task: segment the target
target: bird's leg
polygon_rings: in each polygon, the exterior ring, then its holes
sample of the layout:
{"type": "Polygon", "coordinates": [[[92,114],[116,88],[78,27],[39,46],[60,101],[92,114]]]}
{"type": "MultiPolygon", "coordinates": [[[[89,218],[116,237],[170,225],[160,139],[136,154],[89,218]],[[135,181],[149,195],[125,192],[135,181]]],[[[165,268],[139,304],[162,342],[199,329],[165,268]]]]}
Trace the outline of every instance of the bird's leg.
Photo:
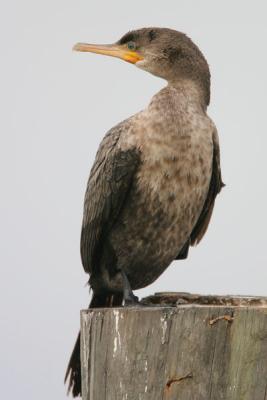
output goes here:
{"type": "Polygon", "coordinates": [[[126,274],[123,269],[120,269],[120,271],[123,281],[123,304],[126,306],[135,306],[139,304],[138,301],[138,297],[134,295],[130,284],[126,274]]]}
{"type": "Polygon", "coordinates": [[[135,296],[133,292],[127,276],[123,269],[121,268],[120,267],[119,271],[121,274],[123,281],[123,305],[129,307],[156,307],[154,308],[166,307],[166,304],[144,304],[140,302],[137,296],[135,296]]]}

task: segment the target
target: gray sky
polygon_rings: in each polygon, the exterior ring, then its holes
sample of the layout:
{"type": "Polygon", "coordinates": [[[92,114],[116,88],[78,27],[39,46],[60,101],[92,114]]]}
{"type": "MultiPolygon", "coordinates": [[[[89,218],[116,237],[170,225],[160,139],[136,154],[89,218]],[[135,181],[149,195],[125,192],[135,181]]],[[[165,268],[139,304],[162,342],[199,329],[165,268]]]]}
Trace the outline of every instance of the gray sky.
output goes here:
{"type": "Polygon", "coordinates": [[[266,115],[267,64],[266,47],[267,28],[266,21],[267,6],[264,0],[255,2],[241,0],[217,2],[213,0],[147,1],[60,0],[56,1],[11,0],[2,5],[0,30],[1,52],[1,127],[0,171],[1,177],[1,300],[0,339],[1,367],[1,399],[66,399],[63,375],[79,325],[79,310],[88,304],[88,289],[84,286],[87,278],[81,267],[79,245],[83,200],[87,178],[99,143],[107,130],[121,120],[145,107],[154,93],[165,85],[163,81],[119,60],[90,54],[72,53],[71,48],[76,41],[113,42],[130,29],[148,26],[165,26],[186,32],[200,47],[208,59],[212,75],[212,96],[209,114],[217,125],[221,142],[223,178],[227,186],[218,198],[211,225],[203,241],[196,249],[192,249],[188,261],[174,262],[155,284],[136,294],[143,295],[159,291],[184,291],[224,294],[228,293],[267,295],[266,214],[267,193],[266,184],[266,115]]]}

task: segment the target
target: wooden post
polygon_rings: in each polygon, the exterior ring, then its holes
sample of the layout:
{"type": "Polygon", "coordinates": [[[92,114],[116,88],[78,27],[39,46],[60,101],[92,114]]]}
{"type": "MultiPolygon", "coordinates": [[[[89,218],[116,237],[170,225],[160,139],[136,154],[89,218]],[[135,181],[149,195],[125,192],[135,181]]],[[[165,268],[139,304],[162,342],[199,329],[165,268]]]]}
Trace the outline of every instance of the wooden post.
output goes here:
{"type": "Polygon", "coordinates": [[[267,400],[267,298],[253,297],[228,297],[191,295],[183,293],[163,293],[144,299],[145,307],[132,308],[90,309],[81,312],[81,336],[82,386],[83,400],[263,400],[267,400]]]}

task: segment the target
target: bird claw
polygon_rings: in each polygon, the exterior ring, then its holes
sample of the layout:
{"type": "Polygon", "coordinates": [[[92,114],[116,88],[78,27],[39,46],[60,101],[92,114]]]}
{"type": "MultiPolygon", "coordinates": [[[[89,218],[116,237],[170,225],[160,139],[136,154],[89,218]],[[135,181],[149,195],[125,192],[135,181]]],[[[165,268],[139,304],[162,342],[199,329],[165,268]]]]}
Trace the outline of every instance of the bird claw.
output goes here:
{"type": "Polygon", "coordinates": [[[139,307],[142,305],[139,302],[139,298],[131,293],[131,294],[129,293],[127,297],[124,300],[124,304],[123,302],[124,307],[139,307]]]}

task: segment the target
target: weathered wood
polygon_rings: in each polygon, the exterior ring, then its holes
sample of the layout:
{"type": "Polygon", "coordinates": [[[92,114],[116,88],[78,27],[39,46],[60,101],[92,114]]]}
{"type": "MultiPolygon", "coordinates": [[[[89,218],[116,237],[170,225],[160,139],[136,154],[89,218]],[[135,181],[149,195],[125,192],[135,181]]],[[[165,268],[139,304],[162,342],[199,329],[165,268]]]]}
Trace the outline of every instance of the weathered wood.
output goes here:
{"type": "Polygon", "coordinates": [[[137,308],[91,309],[81,312],[81,335],[82,379],[83,400],[248,400],[267,400],[267,299],[258,297],[238,297],[206,296],[172,293],[166,293],[153,296],[143,300],[148,306],[137,308]]]}

